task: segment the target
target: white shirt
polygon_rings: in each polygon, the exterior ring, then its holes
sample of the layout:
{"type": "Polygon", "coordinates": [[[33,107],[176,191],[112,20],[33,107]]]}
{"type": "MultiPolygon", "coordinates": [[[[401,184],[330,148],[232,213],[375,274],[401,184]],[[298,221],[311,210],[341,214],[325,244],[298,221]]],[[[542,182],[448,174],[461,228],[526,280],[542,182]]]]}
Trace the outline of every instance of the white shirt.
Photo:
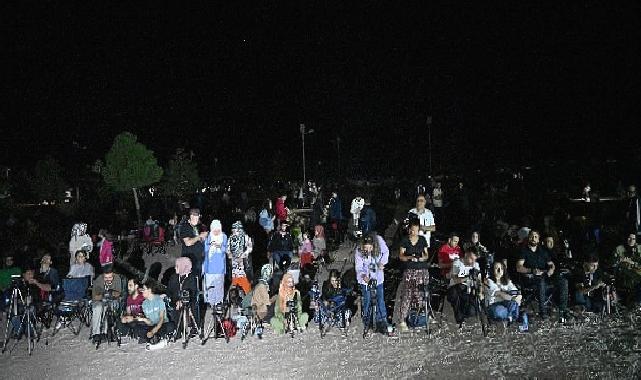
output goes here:
{"type": "MultiPolygon", "coordinates": [[[[419,214],[418,210],[415,207],[408,212],[414,214],[418,217],[421,227],[435,226],[435,222],[433,214],[429,209],[424,209],[422,213],[419,214]]],[[[419,230],[419,235],[424,236],[427,242],[428,247],[430,247],[430,243],[431,231],[425,231],[419,230]]]]}
{"type": "Polygon", "coordinates": [[[457,259],[453,261],[452,266],[449,286],[455,285],[454,279],[464,277],[468,277],[470,270],[474,269],[478,273],[480,273],[480,267],[478,262],[474,262],[474,264],[470,266],[466,265],[462,259],[457,259]]]}
{"type": "Polygon", "coordinates": [[[434,188],[433,191],[433,203],[434,207],[438,207],[439,208],[443,206],[442,194],[442,190],[439,188],[434,188]]]}
{"type": "Polygon", "coordinates": [[[503,301],[503,299],[497,299],[496,294],[497,291],[509,292],[510,291],[517,290],[517,288],[510,280],[507,285],[500,283],[495,283],[492,279],[487,279],[488,285],[486,289],[486,303],[488,306],[494,304],[494,303],[503,301]]]}

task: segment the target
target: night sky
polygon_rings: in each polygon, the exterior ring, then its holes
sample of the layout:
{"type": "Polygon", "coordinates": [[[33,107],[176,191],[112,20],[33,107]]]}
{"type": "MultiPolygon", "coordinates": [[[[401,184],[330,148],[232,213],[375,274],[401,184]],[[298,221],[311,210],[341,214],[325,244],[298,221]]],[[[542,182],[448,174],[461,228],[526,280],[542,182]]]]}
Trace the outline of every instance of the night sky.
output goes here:
{"type": "Polygon", "coordinates": [[[242,161],[247,165],[270,156],[277,149],[292,163],[300,158],[300,121],[317,132],[307,138],[308,160],[333,164],[336,148],[331,141],[340,135],[343,156],[368,163],[380,160],[426,162],[426,115],[433,115],[434,154],[441,155],[448,150],[471,151],[487,163],[523,161],[545,157],[598,156],[622,155],[638,145],[641,52],[639,6],[590,1],[542,8],[516,3],[492,9],[483,5],[411,8],[407,9],[393,3],[383,6],[367,2],[308,2],[260,2],[260,6],[208,2],[206,8],[159,9],[158,3],[115,5],[104,2],[79,7],[66,2],[34,2],[38,7],[3,8],[3,73],[0,121],[2,128],[0,163],[14,167],[28,166],[47,153],[63,161],[69,160],[73,140],[88,148],[82,156],[91,161],[104,156],[117,132],[131,130],[164,161],[179,145],[192,149],[205,169],[216,156],[223,162],[242,161]]]}

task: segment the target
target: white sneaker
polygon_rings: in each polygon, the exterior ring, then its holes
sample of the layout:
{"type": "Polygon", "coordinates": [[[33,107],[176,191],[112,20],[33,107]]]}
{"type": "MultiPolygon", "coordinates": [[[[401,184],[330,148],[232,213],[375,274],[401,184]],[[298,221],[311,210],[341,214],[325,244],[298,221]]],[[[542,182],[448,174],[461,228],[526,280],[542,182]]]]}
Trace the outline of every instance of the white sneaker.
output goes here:
{"type": "Polygon", "coordinates": [[[167,341],[163,339],[156,344],[149,344],[149,342],[146,346],[146,350],[149,351],[158,350],[163,348],[167,346],[167,341]]]}
{"type": "Polygon", "coordinates": [[[400,322],[399,324],[399,328],[401,332],[405,332],[409,331],[409,329],[406,323],[407,322],[400,322]]]}

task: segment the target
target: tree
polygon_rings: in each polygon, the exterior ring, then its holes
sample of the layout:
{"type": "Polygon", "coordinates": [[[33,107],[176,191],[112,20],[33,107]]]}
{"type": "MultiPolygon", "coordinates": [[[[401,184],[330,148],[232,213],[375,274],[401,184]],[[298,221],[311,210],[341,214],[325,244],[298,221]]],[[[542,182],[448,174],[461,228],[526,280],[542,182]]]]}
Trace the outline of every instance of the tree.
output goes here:
{"type": "Polygon", "coordinates": [[[36,197],[38,203],[45,201],[60,201],[64,198],[67,188],[67,184],[64,178],[64,170],[58,161],[48,155],[45,159],[37,161],[32,174],[27,179],[28,186],[32,195],[36,197]]]}
{"type": "Polygon", "coordinates": [[[167,195],[175,196],[181,199],[188,193],[192,193],[198,188],[201,183],[198,173],[197,165],[192,159],[190,154],[185,152],[183,148],[178,148],[170,161],[165,171],[164,178],[161,187],[162,191],[167,195]]]}
{"type": "Polygon", "coordinates": [[[105,158],[105,165],[102,170],[103,177],[107,185],[115,191],[133,191],[138,223],[141,226],[142,220],[140,212],[140,207],[137,188],[148,186],[159,181],[162,176],[163,172],[162,168],[158,165],[154,153],[145,146],[137,141],[137,136],[129,132],[124,132],[115,137],[113,144],[105,158]]]}

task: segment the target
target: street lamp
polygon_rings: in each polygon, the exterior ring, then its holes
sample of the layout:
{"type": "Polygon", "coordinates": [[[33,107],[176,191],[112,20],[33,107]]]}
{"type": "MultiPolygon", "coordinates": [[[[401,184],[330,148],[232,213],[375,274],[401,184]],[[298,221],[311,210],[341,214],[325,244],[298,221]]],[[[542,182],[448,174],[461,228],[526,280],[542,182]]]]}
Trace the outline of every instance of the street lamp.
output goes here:
{"type": "Polygon", "coordinates": [[[305,186],[306,182],[306,173],[305,154],[305,135],[308,135],[314,133],[314,129],[312,129],[306,130],[305,124],[301,123],[300,124],[300,130],[302,142],[302,155],[303,177],[303,186],[305,186]]]}
{"type": "Polygon", "coordinates": [[[428,129],[428,140],[429,160],[429,175],[431,176],[433,175],[432,168],[432,149],[431,138],[432,116],[428,114],[426,121],[426,122],[428,129]]]}

